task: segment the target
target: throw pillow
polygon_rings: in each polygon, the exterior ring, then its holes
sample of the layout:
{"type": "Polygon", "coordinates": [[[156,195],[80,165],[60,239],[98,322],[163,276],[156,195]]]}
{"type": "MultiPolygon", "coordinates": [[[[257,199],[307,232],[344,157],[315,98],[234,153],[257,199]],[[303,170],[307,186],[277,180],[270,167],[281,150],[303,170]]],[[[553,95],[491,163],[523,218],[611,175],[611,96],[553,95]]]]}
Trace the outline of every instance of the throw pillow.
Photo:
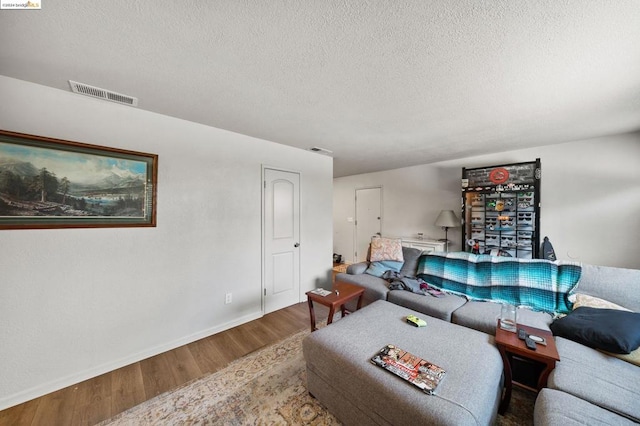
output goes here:
{"type": "MultiPolygon", "coordinates": [[[[595,297],[579,293],[576,293],[573,308],[575,309],[582,306],[605,309],[615,309],[625,311],[630,311],[630,310],[608,301],[595,297]]],[[[635,365],[640,366],[640,348],[639,348],[628,354],[619,354],[603,351],[608,354],[635,365]]]]}
{"type": "Polygon", "coordinates": [[[617,354],[609,352],[603,351],[609,355],[613,356],[620,359],[640,367],[640,348],[637,349],[628,354],[617,354]]]}
{"type": "Polygon", "coordinates": [[[369,266],[364,272],[370,275],[378,277],[382,277],[382,276],[386,271],[391,270],[395,272],[399,272],[402,268],[403,262],[394,261],[388,260],[383,261],[371,262],[369,266]]]}
{"type": "Polygon", "coordinates": [[[628,354],[640,347],[640,313],[617,310],[586,307],[581,307],[574,310],[563,318],[555,320],[550,327],[553,334],[562,337],[575,341],[589,347],[619,354],[628,354]]]}
{"type": "Polygon", "coordinates": [[[402,262],[404,261],[403,256],[401,241],[400,239],[394,239],[378,237],[373,237],[371,241],[370,254],[370,261],[373,262],[387,260],[392,260],[402,262]]]}
{"type": "Polygon", "coordinates": [[[586,295],[587,294],[576,293],[573,308],[574,309],[581,307],[588,307],[606,309],[613,309],[617,310],[630,311],[630,310],[609,301],[592,296],[586,295]]]}

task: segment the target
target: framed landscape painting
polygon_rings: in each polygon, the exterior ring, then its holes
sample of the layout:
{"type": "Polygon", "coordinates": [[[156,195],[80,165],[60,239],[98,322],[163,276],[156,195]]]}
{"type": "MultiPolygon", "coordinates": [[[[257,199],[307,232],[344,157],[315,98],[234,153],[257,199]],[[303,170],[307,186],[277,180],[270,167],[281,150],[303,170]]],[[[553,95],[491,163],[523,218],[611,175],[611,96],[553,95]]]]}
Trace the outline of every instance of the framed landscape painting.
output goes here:
{"type": "Polygon", "coordinates": [[[156,227],[157,155],[11,132],[0,130],[0,229],[70,228],[111,227],[156,227]]]}

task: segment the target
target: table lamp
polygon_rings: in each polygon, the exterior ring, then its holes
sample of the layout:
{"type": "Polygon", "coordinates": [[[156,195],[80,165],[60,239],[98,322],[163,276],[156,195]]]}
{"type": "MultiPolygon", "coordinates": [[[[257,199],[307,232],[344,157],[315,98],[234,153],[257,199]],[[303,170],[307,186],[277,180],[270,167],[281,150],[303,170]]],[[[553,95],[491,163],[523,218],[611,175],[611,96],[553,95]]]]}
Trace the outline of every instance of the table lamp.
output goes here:
{"type": "Polygon", "coordinates": [[[441,211],[436,220],[434,225],[442,227],[445,231],[445,238],[444,240],[446,244],[446,252],[448,252],[448,246],[449,242],[448,237],[448,228],[452,227],[456,227],[460,226],[460,220],[456,216],[452,210],[441,210],[441,211]]]}

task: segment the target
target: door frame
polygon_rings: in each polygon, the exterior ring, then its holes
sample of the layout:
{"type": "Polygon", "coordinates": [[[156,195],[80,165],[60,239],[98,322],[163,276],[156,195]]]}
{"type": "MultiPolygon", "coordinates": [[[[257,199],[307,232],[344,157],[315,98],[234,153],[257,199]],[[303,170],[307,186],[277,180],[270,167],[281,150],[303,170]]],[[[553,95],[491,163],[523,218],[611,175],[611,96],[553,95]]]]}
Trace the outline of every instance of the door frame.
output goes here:
{"type": "MultiPolygon", "coordinates": [[[[265,234],[266,230],[265,219],[266,216],[265,211],[266,197],[265,199],[266,189],[266,170],[271,170],[289,173],[296,173],[299,177],[299,200],[301,200],[302,188],[302,173],[298,170],[290,169],[262,164],[261,167],[261,177],[260,181],[261,195],[261,314],[265,315],[266,281],[265,272],[266,274],[266,244],[265,242],[266,238],[265,234]]],[[[301,293],[301,263],[302,247],[303,243],[302,238],[302,224],[301,205],[300,201],[298,207],[299,218],[298,231],[300,247],[300,254],[298,258],[299,265],[298,270],[298,280],[299,284],[298,293],[298,303],[302,302],[301,293]]]]}
{"type": "Polygon", "coordinates": [[[358,219],[357,210],[357,191],[361,190],[374,189],[380,189],[380,234],[382,237],[384,225],[384,204],[383,199],[384,195],[383,185],[370,185],[372,186],[358,187],[354,189],[354,214],[356,222],[354,227],[353,238],[353,247],[352,254],[354,261],[357,261],[357,257],[356,255],[358,248],[358,238],[357,234],[358,232],[357,217],[358,219]]]}

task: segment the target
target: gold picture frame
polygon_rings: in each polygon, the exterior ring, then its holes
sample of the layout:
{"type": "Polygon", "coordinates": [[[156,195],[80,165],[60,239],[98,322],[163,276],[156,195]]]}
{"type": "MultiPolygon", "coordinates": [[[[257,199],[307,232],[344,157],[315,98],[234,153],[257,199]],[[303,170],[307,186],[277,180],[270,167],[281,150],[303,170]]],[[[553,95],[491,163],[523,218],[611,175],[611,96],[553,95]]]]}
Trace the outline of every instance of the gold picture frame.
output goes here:
{"type": "Polygon", "coordinates": [[[0,229],[92,228],[107,227],[155,227],[158,155],[0,130],[0,229]]]}

